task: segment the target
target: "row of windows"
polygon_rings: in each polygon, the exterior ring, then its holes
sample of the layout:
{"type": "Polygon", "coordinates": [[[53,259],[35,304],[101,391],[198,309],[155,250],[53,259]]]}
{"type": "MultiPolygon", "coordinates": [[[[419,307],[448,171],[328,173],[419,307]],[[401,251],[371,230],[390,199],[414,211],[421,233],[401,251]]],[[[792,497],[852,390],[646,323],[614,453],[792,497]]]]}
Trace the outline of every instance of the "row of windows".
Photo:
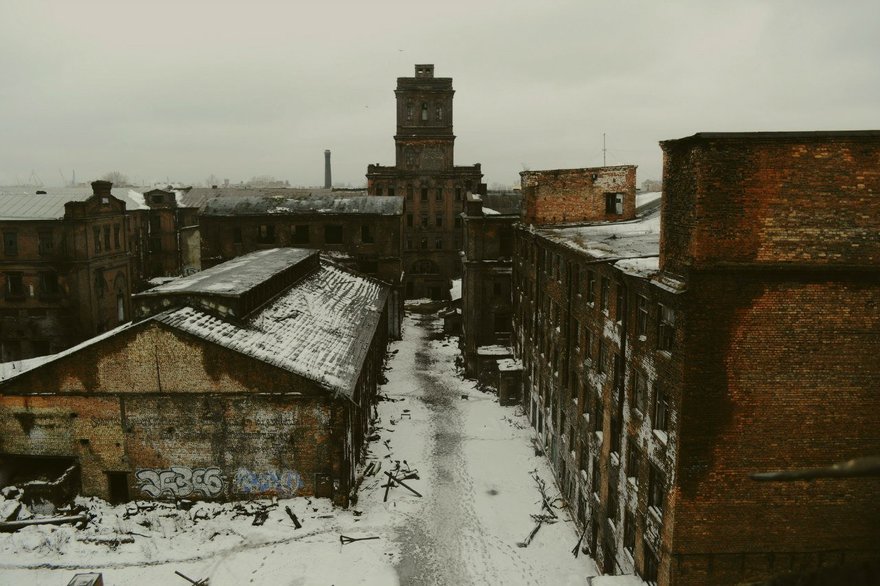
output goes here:
{"type": "Polygon", "coordinates": [[[111,225],[106,224],[102,226],[93,226],[92,230],[93,234],[93,245],[95,254],[104,251],[118,250],[122,247],[120,223],[111,225]],[[112,246],[111,243],[111,230],[112,232],[112,246]]]}
{"type": "MultiPolygon", "coordinates": [[[[343,244],[345,235],[344,226],[339,224],[329,224],[323,226],[323,244],[343,244]]],[[[310,225],[300,225],[290,226],[290,241],[294,244],[310,244],[312,236],[310,225]]],[[[275,244],[277,240],[276,228],[275,224],[260,224],[257,229],[256,239],[259,243],[270,244],[275,244]]],[[[376,229],[371,225],[365,224],[360,227],[360,242],[366,244],[375,243],[376,229]]],[[[233,227],[233,243],[242,244],[242,227],[233,227]]]]}
{"type": "MultiPolygon", "coordinates": [[[[421,214],[419,217],[419,227],[426,228],[432,227],[431,218],[426,214],[421,214]]],[[[444,226],[443,214],[437,214],[434,216],[433,227],[440,228],[444,226]]],[[[414,227],[415,221],[413,214],[407,214],[406,221],[406,227],[414,227]]],[[[455,215],[454,222],[454,228],[459,229],[462,224],[461,217],[455,215]]]]}
{"type": "MultiPolygon", "coordinates": [[[[405,246],[407,250],[413,250],[418,249],[423,250],[427,250],[431,248],[431,242],[429,238],[425,237],[418,239],[418,247],[415,246],[416,242],[413,238],[407,238],[405,242],[405,246]]],[[[433,249],[437,250],[441,250],[445,248],[445,240],[441,237],[437,237],[433,239],[433,249]]],[[[456,250],[460,248],[460,241],[457,237],[454,242],[454,249],[456,250]]]]}
{"type": "MultiPolygon", "coordinates": [[[[24,299],[27,295],[27,290],[25,286],[22,272],[4,272],[5,284],[4,294],[7,300],[24,299]]],[[[57,272],[52,271],[43,271],[38,273],[38,294],[42,297],[57,297],[60,293],[60,289],[57,272]]]]}
{"type": "MultiPolygon", "coordinates": [[[[54,233],[50,230],[40,230],[38,233],[38,254],[42,256],[51,255],[55,249],[55,242],[54,233]]],[[[13,230],[3,231],[3,243],[4,255],[9,256],[17,256],[19,252],[18,236],[18,232],[13,230]]]]}
{"type": "MultiPolygon", "coordinates": [[[[444,201],[446,190],[441,187],[435,188],[419,187],[420,201],[429,201],[431,197],[432,190],[435,201],[444,201]]],[[[472,180],[466,180],[463,189],[460,185],[453,188],[454,197],[456,201],[463,201],[466,193],[472,190],[473,186],[472,180]]],[[[392,196],[396,195],[396,191],[395,187],[390,185],[386,186],[380,184],[375,186],[375,194],[380,196],[385,195],[392,196]]],[[[412,185],[407,185],[405,189],[405,195],[408,200],[413,200],[416,188],[412,185]]]]}

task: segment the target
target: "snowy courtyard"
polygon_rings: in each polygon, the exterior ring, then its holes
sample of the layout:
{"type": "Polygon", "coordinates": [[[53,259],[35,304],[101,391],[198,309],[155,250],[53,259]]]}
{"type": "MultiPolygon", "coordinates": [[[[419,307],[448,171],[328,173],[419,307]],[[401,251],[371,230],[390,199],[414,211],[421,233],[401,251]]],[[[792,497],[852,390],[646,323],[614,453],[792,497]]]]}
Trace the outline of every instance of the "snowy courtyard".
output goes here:
{"type": "Polygon", "coordinates": [[[443,336],[440,319],[414,305],[405,320],[403,341],[391,343],[386,382],[380,389],[376,426],[369,447],[357,503],[346,510],[333,508],[326,499],[299,498],[235,503],[199,502],[186,511],[171,504],[139,502],[114,507],[94,499],[79,499],[91,518],[86,527],[39,525],[0,535],[0,584],[65,585],[76,572],[102,572],[105,586],[129,584],[188,584],[176,571],[198,581],[208,578],[212,586],[249,584],[326,585],[586,584],[597,572],[589,556],[571,554],[580,537],[559,496],[545,459],[535,454],[528,425],[518,408],[499,406],[495,396],[477,389],[474,383],[463,380],[456,366],[457,338],[443,336]],[[556,516],[555,522],[543,523],[526,548],[522,546],[536,527],[534,516],[556,516]],[[535,478],[545,481],[552,512],[545,506],[535,478]],[[405,484],[387,487],[390,471],[405,484]]]}

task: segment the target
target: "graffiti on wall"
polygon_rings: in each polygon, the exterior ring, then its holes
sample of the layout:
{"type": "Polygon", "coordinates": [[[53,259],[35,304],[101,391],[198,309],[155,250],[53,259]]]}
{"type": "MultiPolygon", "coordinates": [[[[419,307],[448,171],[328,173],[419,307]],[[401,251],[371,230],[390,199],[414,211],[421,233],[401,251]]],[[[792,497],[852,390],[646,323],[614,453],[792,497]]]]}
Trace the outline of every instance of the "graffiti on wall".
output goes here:
{"type": "Polygon", "coordinates": [[[298,490],[304,487],[304,483],[299,473],[292,470],[257,472],[241,468],[236,472],[233,482],[234,491],[244,494],[272,494],[282,497],[294,496],[298,490]]]}
{"type": "Polygon", "coordinates": [[[220,468],[216,467],[200,468],[191,468],[183,466],[172,466],[166,469],[141,469],[136,472],[139,490],[154,498],[166,497],[179,498],[200,494],[207,498],[219,497],[223,492],[223,479],[220,468]]]}

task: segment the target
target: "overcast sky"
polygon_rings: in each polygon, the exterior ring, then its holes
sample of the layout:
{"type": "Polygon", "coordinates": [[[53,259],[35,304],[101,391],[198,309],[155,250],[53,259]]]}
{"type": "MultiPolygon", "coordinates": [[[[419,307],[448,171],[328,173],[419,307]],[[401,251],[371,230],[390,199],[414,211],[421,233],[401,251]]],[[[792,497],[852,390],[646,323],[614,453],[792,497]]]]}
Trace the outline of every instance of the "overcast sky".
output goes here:
{"type": "Polygon", "coordinates": [[[27,180],[33,170],[46,185],[58,185],[75,170],[78,181],[90,180],[115,169],[142,183],[169,180],[199,184],[212,175],[235,182],[266,174],[299,185],[323,185],[323,150],[333,150],[334,184],[363,185],[367,163],[394,164],[394,91],[397,76],[412,76],[415,63],[434,63],[437,77],[453,77],[455,100],[456,165],[482,163],[485,183],[513,185],[522,170],[602,165],[602,134],[606,133],[608,164],[637,163],[639,182],[662,175],[658,141],[708,131],[880,129],[880,2],[876,0],[706,1],[471,0],[243,1],[3,1],[0,5],[0,185],[27,180]]]}

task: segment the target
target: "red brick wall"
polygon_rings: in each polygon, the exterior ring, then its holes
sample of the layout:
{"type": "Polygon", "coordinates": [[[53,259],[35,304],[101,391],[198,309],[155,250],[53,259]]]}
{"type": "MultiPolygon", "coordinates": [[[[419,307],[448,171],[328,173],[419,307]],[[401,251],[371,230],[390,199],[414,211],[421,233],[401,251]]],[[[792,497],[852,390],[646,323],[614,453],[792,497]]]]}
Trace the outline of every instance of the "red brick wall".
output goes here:
{"type": "MultiPolygon", "coordinates": [[[[154,324],[120,334],[5,383],[0,398],[0,454],[73,456],[80,459],[84,494],[109,497],[106,471],[128,471],[131,498],[150,498],[151,474],[157,478],[178,473],[171,468],[187,469],[194,479],[209,474],[222,485],[211,498],[247,497],[259,494],[313,494],[316,488],[316,474],[326,474],[336,483],[337,495],[348,495],[351,473],[343,456],[347,439],[346,426],[352,417],[347,399],[336,400],[310,382],[226,349],[169,332],[154,324]],[[30,393],[51,393],[39,397],[30,393]]],[[[202,499],[207,495],[195,491],[177,496],[202,499]]],[[[365,409],[369,408],[372,392],[366,394],[365,409]]],[[[365,368],[377,369],[379,365],[368,363],[365,368]]]]}
{"type": "Polygon", "coordinates": [[[523,222],[533,224],[551,224],[568,222],[629,220],[635,218],[635,188],[636,166],[617,166],[579,169],[565,169],[546,171],[525,171],[520,174],[523,197],[523,222]],[[606,214],[606,193],[623,193],[623,214],[606,214]]]}
{"type": "Polygon", "coordinates": [[[829,480],[789,483],[756,483],[747,476],[754,472],[824,466],[847,459],[880,453],[880,396],[876,391],[880,375],[877,358],[880,353],[880,291],[877,277],[866,279],[857,275],[831,282],[816,275],[735,274],[692,276],[686,324],[686,381],[680,428],[678,505],[675,515],[674,551],[679,554],[774,552],[857,551],[880,541],[880,510],[875,503],[880,487],[878,479],[829,480]]]}
{"type": "Polygon", "coordinates": [[[792,136],[700,138],[696,137],[664,142],[664,235],[661,245],[661,268],[680,274],[688,268],[709,267],[722,263],[807,264],[822,266],[880,265],[880,149],[880,135],[835,133],[829,136],[800,133],[792,136]]]}

